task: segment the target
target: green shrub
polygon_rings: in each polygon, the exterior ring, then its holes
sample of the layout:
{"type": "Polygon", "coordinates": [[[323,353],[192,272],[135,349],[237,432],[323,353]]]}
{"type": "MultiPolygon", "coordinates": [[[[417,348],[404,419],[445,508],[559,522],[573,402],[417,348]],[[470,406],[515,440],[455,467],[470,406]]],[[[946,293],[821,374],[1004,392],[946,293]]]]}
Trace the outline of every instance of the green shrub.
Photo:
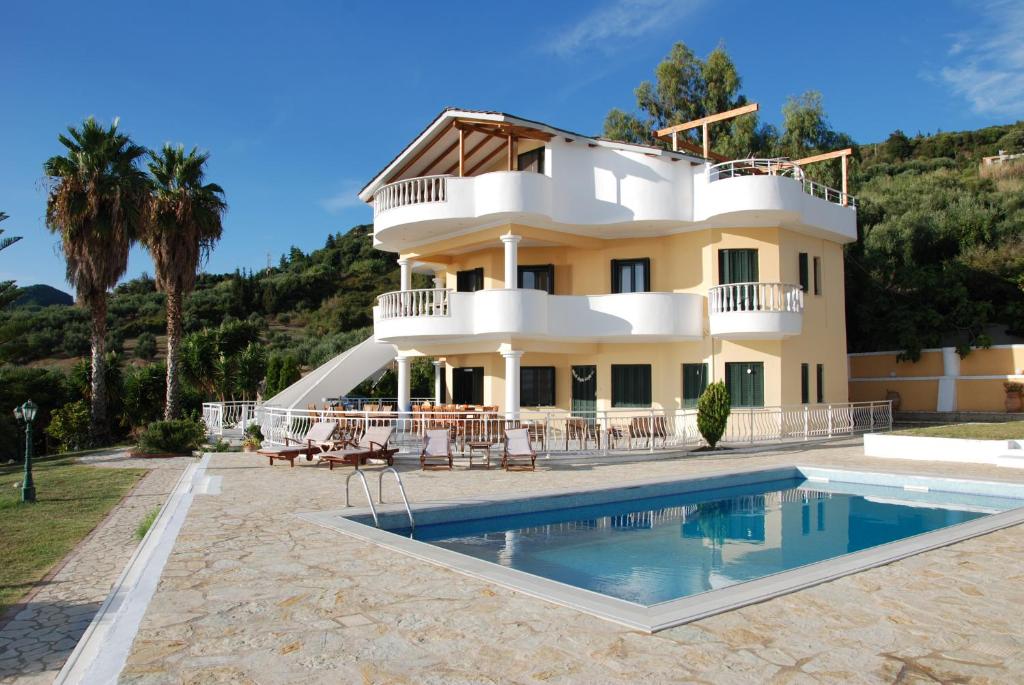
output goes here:
{"type": "Polygon", "coordinates": [[[56,441],[60,452],[74,451],[90,447],[90,434],[89,430],[90,416],[89,404],[84,400],[78,400],[67,404],[53,412],[50,422],[45,430],[47,434],[56,441]]]}
{"type": "Polygon", "coordinates": [[[134,354],[137,359],[149,360],[156,356],[157,350],[156,338],[152,333],[144,332],[138,336],[134,350],[134,354]]]}
{"type": "Polygon", "coordinates": [[[140,522],[137,526],[135,532],[135,537],[140,540],[144,538],[155,521],[161,509],[158,507],[149,511],[140,522]]]}
{"type": "Polygon", "coordinates": [[[724,434],[730,412],[731,399],[723,381],[709,384],[698,400],[697,407],[697,423],[698,429],[710,447],[714,448],[724,434]]]}
{"type": "Polygon", "coordinates": [[[205,429],[201,423],[192,419],[181,419],[169,421],[157,421],[150,424],[139,436],[138,445],[139,450],[145,453],[171,453],[176,454],[187,453],[198,447],[205,440],[205,429]]]}

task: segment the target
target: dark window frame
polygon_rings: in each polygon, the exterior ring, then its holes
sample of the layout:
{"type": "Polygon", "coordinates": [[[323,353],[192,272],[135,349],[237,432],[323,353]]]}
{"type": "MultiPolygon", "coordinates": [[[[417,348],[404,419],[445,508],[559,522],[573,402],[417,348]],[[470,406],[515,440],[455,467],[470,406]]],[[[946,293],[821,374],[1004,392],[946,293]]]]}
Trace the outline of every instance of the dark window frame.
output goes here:
{"type": "Polygon", "coordinates": [[[798,281],[801,288],[805,293],[809,291],[809,255],[805,252],[800,252],[798,256],[798,281]]]}
{"type": "Polygon", "coordinates": [[[543,407],[556,406],[556,368],[552,366],[522,366],[520,370],[520,405],[526,407],[543,407]],[[525,376],[531,374],[538,376],[542,373],[548,376],[547,388],[543,388],[543,384],[535,379],[532,385],[534,397],[529,396],[525,390],[528,385],[525,376]]]}
{"type": "Polygon", "coordinates": [[[718,285],[725,285],[737,283],[759,282],[759,250],[755,248],[719,248],[718,253],[718,285]],[[747,257],[749,270],[753,272],[749,278],[741,280],[733,277],[732,273],[734,269],[731,262],[733,256],[738,258],[741,254],[747,257]]]}
{"type": "Polygon", "coordinates": [[[801,363],[801,404],[809,404],[810,392],[810,365],[807,363],[801,363]]]}
{"type": "Polygon", "coordinates": [[[611,364],[611,404],[613,408],[650,408],[652,404],[652,364],[611,364]],[[624,376],[630,371],[642,372],[640,377],[635,379],[628,379],[631,387],[623,387],[624,376]],[[638,391],[639,396],[630,397],[632,391],[638,391]]]}
{"type": "Polygon", "coordinates": [[[525,287],[523,277],[525,272],[543,273],[547,276],[548,282],[548,286],[546,290],[547,294],[554,294],[555,281],[554,283],[555,272],[553,263],[544,265],[520,265],[517,269],[517,287],[521,289],[525,287]]]}
{"type": "Polygon", "coordinates": [[[536,173],[545,174],[545,168],[544,164],[546,147],[542,146],[517,155],[516,167],[518,171],[533,171],[536,173]],[[536,161],[536,169],[523,168],[529,166],[536,161]]]}
{"type": "Polygon", "coordinates": [[[611,294],[619,294],[623,292],[651,292],[651,285],[650,287],[651,275],[650,258],[646,257],[642,258],[618,259],[611,259],[611,294]],[[621,267],[628,266],[634,267],[638,265],[643,265],[643,290],[639,291],[634,290],[622,291],[620,285],[620,280],[619,276],[621,267]]]}
{"type": "Polygon", "coordinates": [[[813,279],[814,295],[821,295],[822,286],[821,279],[821,257],[816,255],[813,259],[813,279]]]}
{"type": "Polygon", "coordinates": [[[764,407],[764,362],[725,362],[725,381],[730,397],[732,407],[764,407]],[[751,368],[751,376],[754,369],[758,370],[756,374],[759,378],[759,385],[751,381],[750,390],[751,398],[742,397],[744,390],[742,382],[738,392],[733,386],[733,369],[737,371],[741,379],[746,375],[746,368],[751,368]]]}
{"type": "Polygon", "coordinates": [[[476,267],[478,268],[457,271],[456,277],[457,292],[475,292],[484,289],[484,271],[483,267],[476,267]],[[464,287],[465,283],[471,278],[475,281],[469,285],[477,285],[478,287],[472,288],[464,287]]]}
{"type": "Polygon", "coordinates": [[[683,382],[682,395],[682,404],[683,408],[691,408],[696,407],[697,402],[708,384],[708,363],[700,362],[702,363],[684,363],[682,366],[683,382]],[[696,394],[687,392],[688,383],[688,379],[692,378],[692,374],[687,373],[687,369],[694,370],[698,370],[700,379],[700,386],[699,390],[696,394]]]}
{"type": "Polygon", "coordinates": [[[818,404],[824,403],[824,364],[820,363],[816,365],[816,383],[817,387],[816,392],[816,398],[818,404]]]}
{"type": "Polygon", "coordinates": [[[452,404],[461,405],[483,405],[483,384],[485,373],[484,367],[454,367],[453,372],[452,404]],[[465,390],[465,386],[459,383],[458,379],[466,377],[457,375],[466,373],[471,373],[474,375],[473,384],[469,389],[470,397],[467,399],[462,395],[465,390]],[[479,381],[475,378],[479,371],[479,381]]]}

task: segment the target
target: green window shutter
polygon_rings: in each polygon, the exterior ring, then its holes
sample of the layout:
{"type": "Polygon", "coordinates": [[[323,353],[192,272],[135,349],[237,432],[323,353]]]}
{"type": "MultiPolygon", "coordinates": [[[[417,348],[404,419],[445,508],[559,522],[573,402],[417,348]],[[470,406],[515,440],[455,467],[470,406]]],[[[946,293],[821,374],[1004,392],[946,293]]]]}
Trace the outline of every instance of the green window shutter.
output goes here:
{"type": "Polygon", "coordinates": [[[749,406],[760,407],[764,407],[764,376],[763,363],[758,362],[750,365],[752,369],[751,378],[752,392],[751,401],[749,406]]]}
{"type": "Polygon", "coordinates": [[[651,365],[645,364],[631,364],[627,365],[612,365],[611,369],[612,387],[612,407],[649,407],[651,403],[651,365]]]}
{"type": "Polygon", "coordinates": [[[718,264],[719,284],[726,284],[732,281],[729,280],[728,267],[727,250],[718,250],[718,264]]]}
{"type": "Polygon", "coordinates": [[[805,363],[801,363],[800,368],[800,383],[801,403],[806,405],[809,401],[809,365],[805,363]]]}
{"type": "Polygon", "coordinates": [[[616,294],[620,293],[619,278],[619,260],[613,259],[611,261],[611,293],[616,294]]]}
{"type": "Polygon", "coordinates": [[[808,253],[802,252],[798,255],[799,261],[799,283],[803,291],[808,292],[809,288],[808,253]]]}
{"type": "Polygon", "coordinates": [[[701,363],[696,364],[683,364],[683,406],[687,408],[695,407],[707,384],[707,364],[701,363]]]}
{"type": "Polygon", "coordinates": [[[730,395],[732,407],[755,407],[764,406],[764,379],[763,362],[731,362],[726,364],[726,386],[730,395]]]}
{"type": "Polygon", "coordinates": [[[817,364],[816,370],[817,382],[817,403],[824,403],[824,364],[817,364]]]}
{"type": "Polygon", "coordinates": [[[754,249],[724,249],[718,251],[719,261],[719,284],[758,282],[758,251],[754,249]]]}

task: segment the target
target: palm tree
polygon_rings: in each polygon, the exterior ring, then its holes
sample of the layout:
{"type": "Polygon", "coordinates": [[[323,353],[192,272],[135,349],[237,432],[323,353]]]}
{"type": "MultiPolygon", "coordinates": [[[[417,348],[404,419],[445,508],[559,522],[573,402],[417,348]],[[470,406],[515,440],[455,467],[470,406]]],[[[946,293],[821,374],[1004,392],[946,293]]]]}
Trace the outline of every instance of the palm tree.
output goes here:
{"type": "Polygon", "coordinates": [[[147,150],[133,142],[129,136],[118,131],[117,119],[106,129],[90,117],[78,129],[70,125],[67,135],[59,135],[58,140],[67,149],[65,154],[52,157],[43,164],[49,187],[45,222],[50,231],[60,235],[68,280],[76,289],[78,301],[89,308],[91,316],[91,389],[90,433],[97,444],[102,444],[107,436],[107,398],[105,376],[105,341],[107,330],[107,291],[114,286],[126,271],[129,251],[135,241],[148,197],[148,180],[137,164],[147,150]]]}
{"type": "Polygon", "coordinates": [[[179,352],[182,333],[183,297],[195,288],[197,268],[222,234],[222,216],[228,207],[223,199],[224,191],[218,184],[204,183],[208,153],[200,153],[194,148],[186,154],[183,146],[175,147],[167,144],[158,152],[151,151],[148,167],[153,181],[152,197],[142,241],[153,258],[157,288],[167,294],[167,378],[165,419],[169,420],[178,417],[180,388],[179,352]]]}
{"type": "MultiPolygon", "coordinates": [[[[18,297],[18,289],[15,285],[15,281],[0,281],[0,309],[4,308],[18,297]]],[[[20,240],[21,236],[10,236],[12,237],[0,238],[0,251],[4,250],[20,240]]],[[[0,211],[0,224],[9,217],[5,212],[0,211]]],[[[4,229],[0,228],[0,234],[4,233],[4,229]]]]}

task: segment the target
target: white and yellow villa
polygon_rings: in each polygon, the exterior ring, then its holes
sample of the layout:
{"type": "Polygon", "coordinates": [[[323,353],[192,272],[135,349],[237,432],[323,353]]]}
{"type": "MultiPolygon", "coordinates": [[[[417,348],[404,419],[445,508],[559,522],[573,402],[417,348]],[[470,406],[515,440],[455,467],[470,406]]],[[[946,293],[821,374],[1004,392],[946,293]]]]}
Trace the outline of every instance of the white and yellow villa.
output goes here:
{"type": "Polygon", "coordinates": [[[848,393],[844,309],[843,245],[856,239],[856,204],[851,196],[806,180],[799,161],[759,159],[716,161],[679,149],[678,126],[657,134],[676,137],[675,150],[603,140],[502,113],[447,109],[400,152],[359,194],[374,207],[374,246],[395,254],[401,269],[401,290],[381,296],[374,312],[375,339],[398,348],[399,405],[408,406],[408,361],[417,356],[436,358],[438,402],[496,406],[508,416],[528,407],[584,411],[644,407],[679,409],[693,406],[708,381],[724,380],[736,407],[846,402],[848,393]],[[433,288],[412,289],[413,272],[432,276],[433,288]]]}
{"type": "MultiPolygon", "coordinates": [[[[723,159],[708,148],[708,126],[758,109],[753,104],[654,132],[668,144],[661,147],[610,141],[499,112],[446,109],[364,186],[358,197],[373,207],[375,248],[394,254],[400,269],[400,289],[380,296],[374,309],[374,337],[337,357],[264,404],[260,420],[265,438],[278,443],[329,409],[317,403],[342,396],[385,365],[397,370],[398,397],[368,409],[383,413],[414,452],[429,412],[477,411],[447,417],[460,436],[500,441],[501,431],[478,422],[498,419],[530,422],[544,447],[615,449],[621,436],[627,445],[682,447],[699,445],[694,408],[707,383],[724,380],[734,407],[725,439],[740,442],[832,436],[891,424],[888,402],[849,403],[842,245],[856,239],[856,200],[845,192],[848,148],[803,159],[723,159]],[[411,398],[411,364],[416,357],[430,358],[435,369],[433,398],[411,398]],[[832,159],[842,164],[842,189],[827,188],[805,177],[805,166],[832,159]],[[683,138],[691,128],[703,131],[703,147],[683,138]]],[[[221,426],[244,419],[250,409],[225,406],[207,422],[221,426]]],[[[344,409],[366,410],[345,401],[344,409]]]]}

